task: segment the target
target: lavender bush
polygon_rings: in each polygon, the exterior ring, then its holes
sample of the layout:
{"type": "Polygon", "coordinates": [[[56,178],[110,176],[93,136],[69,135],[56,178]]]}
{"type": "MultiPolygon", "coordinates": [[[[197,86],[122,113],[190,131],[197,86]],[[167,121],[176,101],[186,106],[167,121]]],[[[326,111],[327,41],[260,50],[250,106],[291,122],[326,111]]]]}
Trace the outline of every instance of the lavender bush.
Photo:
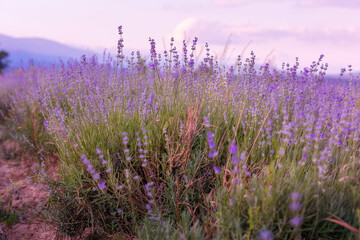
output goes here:
{"type": "Polygon", "coordinates": [[[109,238],[173,239],[353,239],[355,233],[342,225],[330,220],[336,216],[349,226],[359,229],[360,213],[360,135],[359,78],[350,71],[350,82],[342,85],[340,79],[346,70],[342,70],[338,83],[327,82],[325,78],[327,64],[322,63],[323,56],[303,70],[298,69],[299,63],[283,65],[281,70],[271,69],[268,64],[255,69],[255,53],[244,60],[239,56],[236,64],[228,69],[211,56],[209,46],[202,61],[195,62],[197,38],[189,45],[184,41],[181,51],[177,49],[172,38],[169,51],[160,54],[153,39],[149,39],[150,53],[148,62],[137,52],[126,58],[123,53],[124,42],[120,26],[119,31],[118,54],[116,60],[106,59],[101,62],[95,57],[64,63],[59,67],[45,68],[33,66],[5,76],[13,82],[20,81],[22,85],[13,87],[3,99],[9,107],[6,117],[9,123],[22,128],[12,131],[33,146],[40,154],[51,153],[59,158],[61,180],[49,183],[51,194],[48,204],[49,216],[64,235],[79,236],[87,226],[109,238]]]}

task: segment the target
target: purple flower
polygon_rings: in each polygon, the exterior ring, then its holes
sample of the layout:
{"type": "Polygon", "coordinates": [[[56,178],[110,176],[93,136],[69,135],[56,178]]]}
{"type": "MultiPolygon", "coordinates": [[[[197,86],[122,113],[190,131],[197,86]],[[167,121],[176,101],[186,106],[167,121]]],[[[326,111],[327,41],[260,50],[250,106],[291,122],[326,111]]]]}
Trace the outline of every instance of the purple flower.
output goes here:
{"type": "Polygon", "coordinates": [[[81,156],[81,159],[85,159],[86,157],[85,153],[84,155],[83,153],[81,156]]]}
{"type": "Polygon", "coordinates": [[[237,150],[238,148],[235,141],[232,141],[230,149],[230,153],[233,155],[237,154],[237,150]]]}
{"type": "Polygon", "coordinates": [[[111,171],[113,169],[109,168],[107,169],[106,170],[107,173],[111,171]]]}
{"type": "MultiPolygon", "coordinates": [[[[122,29],[122,25],[118,26],[118,31],[119,35],[122,35],[123,33],[122,29]]],[[[125,133],[125,132],[124,131],[124,133],[125,133]]]]}
{"type": "Polygon", "coordinates": [[[239,164],[238,157],[239,156],[233,155],[232,157],[232,161],[233,165],[238,165],[239,164]]]}
{"type": "Polygon", "coordinates": [[[297,202],[300,201],[302,195],[298,192],[295,192],[291,193],[291,199],[293,202],[297,202]]]}
{"type": "Polygon", "coordinates": [[[206,128],[210,127],[210,122],[209,117],[206,116],[203,118],[205,127],[208,127],[206,128]]]}
{"type": "Polygon", "coordinates": [[[297,211],[301,209],[302,205],[298,202],[294,202],[289,205],[289,209],[294,212],[295,211],[297,211]]]}
{"type": "Polygon", "coordinates": [[[89,173],[92,169],[93,171],[93,168],[91,164],[89,164],[88,166],[87,164],[87,169],[86,169],[89,173]]]}
{"type": "Polygon", "coordinates": [[[96,172],[93,176],[94,179],[96,180],[100,179],[100,175],[97,173],[96,172]]]}
{"type": "Polygon", "coordinates": [[[232,180],[235,185],[240,184],[241,181],[237,178],[236,178],[232,180]]]}
{"type": "Polygon", "coordinates": [[[303,221],[303,218],[302,218],[298,216],[295,217],[290,220],[290,224],[294,227],[297,227],[301,225],[303,221]]]}
{"type": "Polygon", "coordinates": [[[221,171],[221,168],[214,166],[213,169],[216,175],[217,174],[221,171]]]}
{"type": "Polygon", "coordinates": [[[86,158],[83,160],[83,163],[87,165],[88,164],[91,162],[86,158]]]}
{"type": "Polygon", "coordinates": [[[208,140],[211,141],[213,140],[214,134],[214,133],[209,131],[207,134],[208,140]]]}
{"type": "Polygon", "coordinates": [[[147,202],[146,207],[148,210],[151,209],[151,205],[148,203],[147,202]]]}
{"type": "Polygon", "coordinates": [[[258,235],[259,239],[262,240],[272,240],[274,239],[273,235],[271,231],[267,229],[264,229],[260,231],[258,235]]]}
{"type": "Polygon", "coordinates": [[[108,161],[107,160],[103,160],[102,163],[102,165],[104,165],[108,163],[108,161]]]}
{"type": "Polygon", "coordinates": [[[243,161],[247,160],[246,159],[246,151],[243,151],[240,156],[240,160],[243,161]]]}
{"type": "Polygon", "coordinates": [[[98,187],[101,189],[99,190],[104,190],[106,188],[106,184],[103,180],[102,182],[98,184],[98,187]]]}
{"type": "Polygon", "coordinates": [[[209,157],[213,158],[217,156],[218,155],[218,151],[214,150],[215,151],[211,151],[209,154],[209,157]]]}
{"type": "Polygon", "coordinates": [[[96,152],[97,154],[101,154],[103,152],[98,148],[96,148],[96,152]]]}

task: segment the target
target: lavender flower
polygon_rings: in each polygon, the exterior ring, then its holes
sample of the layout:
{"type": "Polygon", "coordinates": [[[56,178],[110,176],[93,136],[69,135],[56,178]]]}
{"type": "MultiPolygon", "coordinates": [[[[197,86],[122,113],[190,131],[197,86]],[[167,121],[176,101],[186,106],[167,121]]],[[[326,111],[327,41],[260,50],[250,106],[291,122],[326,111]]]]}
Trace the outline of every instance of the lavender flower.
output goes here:
{"type": "Polygon", "coordinates": [[[218,155],[218,151],[214,150],[209,152],[209,156],[210,158],[214,158],[218,155]]]}
{"type": "Polygon", "coordinates": [[[86,171],[87,170],[89,172],[93,170],[93,168],[91,164],[88,164],[87,167],[86,171]]]}
{"type": "Polygon", "coordinates": [[[100,179],[100,175],[98,173],[94,173],[93,176],[93,177],[95,180],[99,180],[100,179]]]}
{"type": "Polygon", "coordinates": [[[209,117],[205,116],[204,119],[204,123],[205,127],[208,127],[206,128],[210,127],[210,122],[209,117]]]}
{"type": "Polygon", "coordinates": [[[97,154],[101,154],[103,152],[98,148],[96,148],[96,152],[97,154]]]}
{"type": "Polygon", "coordinates": [[[98,186],[100,190],[104,190],[106,188],[106,184],[103,180],[102,182],[98,184],[98,186]]]}
{"type": "Polygon", "coordinates": [[[236,155],[237,153],[238,148],[235,141],[232,141],[230,149],[230,153],[233,155],[236,155]]]}
{"type": "Polygon", "coordinates": [[[294,202],[297,202],[301,200],[302,195],[301,194],[297,192],[292,192],[290,196],[291,196],[291,200],[294,202]]]}
{"type": "Polygon", "coordinates": [[[289,209],[294,212],[300,210],[302,206],[299,202],[294,202],[289,205],[289,209]]]}
{"type": "Polygon", "coordinates": [[[264,229],[260,231],[258,235],[258,238],[261,240],[272,240],[274,239],[273,235],[271,231],[267,229],[264,229]]]}
{"type": "Polygon", "coordinates": [[[246,159],[246,151],[243,151],[240,156],[240,159],[243,163],[246,159]]]}
{"type": "Polygon", "coordinates": [[[303,218],[299,217],[300,216],[296,216],[290,220],[290,222],[291,226],[295,227],[299,227],[303,222],[303,218]]]}
{"type": "Polygon", "coordinates": [[[213,169],[216,175],[217,174],[221,171],[221,168],[214,166],[213,169]]]}

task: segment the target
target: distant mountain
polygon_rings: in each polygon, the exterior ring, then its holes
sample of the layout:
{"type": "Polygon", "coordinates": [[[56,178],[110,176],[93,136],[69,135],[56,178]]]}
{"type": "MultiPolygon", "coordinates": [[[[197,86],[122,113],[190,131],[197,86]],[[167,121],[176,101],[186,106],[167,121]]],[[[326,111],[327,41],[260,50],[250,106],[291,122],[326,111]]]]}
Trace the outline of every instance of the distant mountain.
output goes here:
{"type": "Polygon", "coordinates": [[[64,44],[59,43],[55,41],[41,38],[16,38],[0,34],[0,49],[3,49],[9,53],[10,67],[17,67],[21,65],[26,66],[31,59],[36,63],[48,64],[49,63],[58,63],[60,58],[65,61],[69,58],[80,58],[82,54],[91,55],[95,54],[82,49],[75,48],[64,44]]]}

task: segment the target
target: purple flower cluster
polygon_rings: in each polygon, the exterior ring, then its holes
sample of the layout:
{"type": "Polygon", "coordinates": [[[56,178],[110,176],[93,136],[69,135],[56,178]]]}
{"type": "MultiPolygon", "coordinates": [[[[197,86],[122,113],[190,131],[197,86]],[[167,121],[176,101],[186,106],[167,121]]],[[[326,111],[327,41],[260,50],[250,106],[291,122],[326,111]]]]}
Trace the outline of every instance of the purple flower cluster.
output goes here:
{"type": "MultiPolygon", "coordinates": [[[[81,158],[82,159],[84,164],[87,166],[86,171],[88,171],[92,176],[94,180],[99,181],[100,181],[100,176],[98,172],[96,172],[96,171],[90,162],[87,158],[86,155],[82,155],[81,158]]],[[[106,187],[106,183],[103,181],[101,181],[98,185],[98,187],[102,190],[104,190],[106,187]]],[[[97,151],[97,152],[101,154],[101,152],[98,148],[97,151]]]]}
{"type": "Polygon", "coordinates": [[[142,129],[142,133],[141,137],[139,132],[136,132],[137,139],[136,137],[138,151],[139,155],[138,156],[139,160],[143,161],[141,166],[145,168],[147,166],[148,162],[147,157],[149,144],[148,141],[148,137],[146,132],[144,128],[142,126],[141,131],[142,129]]]}
{"type": "Polygon", "coordinates": [[[238,147],[235,141],[232,141],[230,147],[230,151],[229,149],[231,156],[233,165],[235,165],[235,166],[239,164],[238,153],[238,147]]]}
{"type": "Polygon", "coordinates": [[[214,133],[209,131],[207,135],[208,141],[208,145],[210,150],[209,155],[209,157],[214,158],[218,155],[218,151],[215,150],[215,145],[213,137],[214,139],[214,133]]]}
{"type": "Polygon", "coordinates": [[[120,40],[119,38],[117,47],[118,53],[117,57],[122,64],[123,58],[124,60],[123,49],[124,47],[122,35],[123,33],[121,24],[118,28],[118,32],[120,36],[120,40]]]}
{"type": "Polygon", "coordinates": [[[129,161],[133,158],[130,155],[130,151],[128,147],[129,140],[127,132],[123,132],[123,137],[122,141],[123,139],[123,144],[124,150],[123,150],[125,155],[126,161],[129,161]]]}
{"type": "Polygon", "coordinates": [[[293,212],[294,216],[290,221],[291,226],[295,227],[295,228],[300,226],[302,224],[303,220],[303,218],[298,215],[300,210],[301,210],[302,206],[300,202],[302,197],[300,193],[296,192],[292,192],[294,193],[291,193],[291,202],[289,206],[289,209],[293,212]]]}
{"type": "Polygon", "coordinates": [[[147,214],[150,215],[149,218],[151,220],[158,221],[160,220],[160,216],[157,216],[157,215],[153,213],[153,208],[155,204],[155,197],[153,194],[153,190],[154,182],[147,182],[149,183],[145,184],[145,193],[148,198],[149,198],[148,202],[145,206],[147,210],[147,214]]]}

